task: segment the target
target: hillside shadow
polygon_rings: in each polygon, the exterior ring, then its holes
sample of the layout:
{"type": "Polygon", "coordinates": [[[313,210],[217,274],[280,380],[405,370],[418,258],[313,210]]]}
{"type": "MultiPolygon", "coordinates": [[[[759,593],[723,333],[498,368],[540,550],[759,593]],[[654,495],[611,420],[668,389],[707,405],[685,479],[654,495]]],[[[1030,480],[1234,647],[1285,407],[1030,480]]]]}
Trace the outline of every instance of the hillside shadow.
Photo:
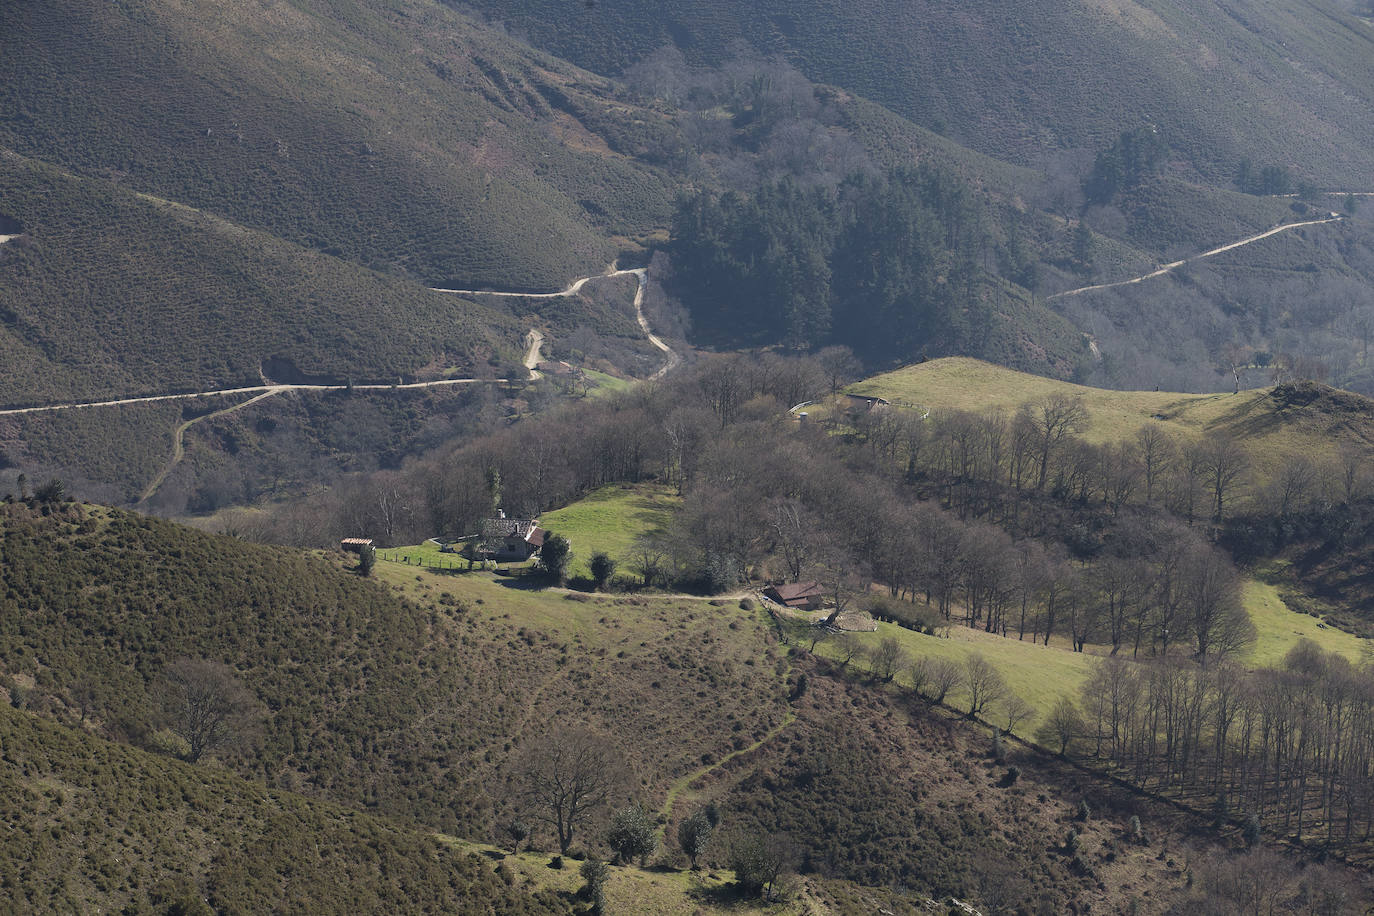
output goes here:
{"type": "Polygon", "coordinates": [[[495,580],[502,587],[518,591],[533,592],[546,590],[555,584],[552,579],[545,576],[527,575],[518,576],[498,575],[495,580]]]}

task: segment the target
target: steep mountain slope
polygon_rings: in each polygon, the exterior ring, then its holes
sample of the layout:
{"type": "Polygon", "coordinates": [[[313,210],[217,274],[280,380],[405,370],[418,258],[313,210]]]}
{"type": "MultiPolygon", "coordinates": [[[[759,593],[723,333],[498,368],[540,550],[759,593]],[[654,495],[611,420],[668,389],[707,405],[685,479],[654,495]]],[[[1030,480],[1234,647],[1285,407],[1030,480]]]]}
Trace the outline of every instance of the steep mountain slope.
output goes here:
{"type": "Polygon", "coordinates": [[[103,177],[379,270],[416,277],[432,285],[553,288],[612,259],[608,233],[637,234],[662,223],[671,192],[659,174],[614,152],[576,116],[619,104],[606,83],[520,46],[424,0],[282,3],[257,0],[190,6],[173,2],[95,5],[65,0],[44,7],[8,3],[0,13],[0,145],[90,176],[103,177]]]}
{"type": "Polygon", "coordinates": [[[308,375],[343,379],[387,381],[455,368],[465,375],[488,373],[493,356],[515,360],[521,334],[507,314],[272,237],[203,212],[137,194],[119,184],[82,177],[9,153],[0,153],[0,202],[23,223],[24,235],[0,247],[0,350],[7,369],[0,381],[0,406],[215,389],[261,383],[260,369],[266,360],[283,360],[308,375]]]}
{"type": "Polygon", "coordinates": [[[1374,29],[1321,0],[1286,5],[1222,2],[1055,0],[1051,3],[944,0],[862,0],[857,3],[694,0],[667,9],[637,0],[577,4],[551,0],[474,0],[469,4],[531,36],[535,43],[599,72],[620,72],[656,48],[672,42],[697,59],[723,59],[732,41],[745,40],[766,53],[786,54],[812,78],[857,91],[927,126],[938,126],[976,149],[1016,161],[1031,162],[1048,148],[1101,147],[1127,128],[1153,123],[1167,136],[1181,159],[1211,179],[1228,179],[1239,158],[1282,163],[1319,182],[1337,185],[1360,181],[1374,163],[1374,29]]]}
{"type": "Polygon", "coordinates": [[[10,912],[101,911],[204,914],[308,911],[313,913],[428,912],[563,914],[570,909],[556,894],[509,887],[487,860],[450,849],[429,834],[355,811],[266,788],[225,772],[197,768],[105,740],[5,705],[0,707],[0,789],[8,800],[0,817],[8,838],[0,847],[0,905],[10,912]]]}

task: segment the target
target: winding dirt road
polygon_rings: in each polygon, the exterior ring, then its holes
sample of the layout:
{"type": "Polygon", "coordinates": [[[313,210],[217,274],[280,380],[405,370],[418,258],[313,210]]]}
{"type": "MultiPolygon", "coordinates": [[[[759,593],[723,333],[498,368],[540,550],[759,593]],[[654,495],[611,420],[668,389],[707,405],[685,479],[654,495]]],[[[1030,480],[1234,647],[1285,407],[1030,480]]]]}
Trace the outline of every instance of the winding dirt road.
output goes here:
{"type": "MultiPolygon", "coordinates": [[[[668,356],[665,364],[651,376],[651,380],[659,379],[682,362],[680,355],[652,332],[643,312],[642,307],[646,284],[647,268],[618,269],[613,263],[602,275],[579,278],[565,289],[557,292],[539,293],[505,292],[485,290],[464,290],[437,288],[429,288],[434,292],[447,293],[465,296],[490,296],[510,298],[550,299],[576,295],[588,281],[598,279],[632,275],[636,278],[637,286],[634,302],[637,322],[650,343],[668,356]]],[[[540,377],[534,367],[538,364],[537,347],[532,344],[533,364],[527,359],[525,365],[532,372],[531,378],[540,377]]],[[[542,344],[543,339],[541,334],[538,341],[542,344]]],[[[531,331],[531,335],[539,333],[531,331]]]]}
{"type": "Polygon", "coordinates": [[[639,268],[626,271],[617,271],[616,274],[635,274],[638,284],[633,303],[636,313],[637,322],[650,343],[667,355],[667,360],[664,365],[651,376],[650,380],[657,380],[681,363],[681,357],[661,339],[652,333],[642,308],[646,283],[646,268],[639,268]]]}
{"type": "Polygon", "coordinates": [[[540,361],[540,352],[544,339],[543,334],[538,329],[531,329],[527,335],[529,347],[523,363],[525,367],[529,371],[531,380],[537,380],[543,376],[536,368],[540,361]]]}
{"type": "MultiPolygon", "coordinates": [[[[500,380],[469,378],[458,378],[399,384],[322,385],[273,383],[264,376],[264,385],[126,398],[101,401],[62,403],[20,408],[0,409],[0,416],[9,416],[195,399],[220,396],[252,395],[243,401],[182,423],[174,431],[173,451],[168,463],[140,495],[137,505],[145,504],[157,491],[184,456],[184,439],[186,431],[197,423],[236,411],[275,395],[290,391],[326,392],[348,390],[375,391],[408,390],[449,386],[492,383],[500,380]]],[[[634,302],[638,324],[650,342],[668,356],[667,362],[650,378],[657,379],[682,362],[680,356],[651,331],[642,310],[646,273],[644,268],[621,270],[612,265],[605,273],[578,279],[564,290],[552,293],[534,293],[437,289],[431,291],[467,295],[481,295],[517,298],[549,299],[575,295],[587,282],[604,277],[634,275],[638,281],[634,302]]],[[[523,363],[533,381],[543,376],[537,369],[545,336],[537,329],[531,329],[526,336],[528,347],[523,363]]],[[[0,245],[18,236],[0,235],[0,245]]]]}
{"type": "Polygon", "coordinates": [[[173,453],[168,463],[142,493],[135,505],[144,504],[155,494],[167,477],[184,456],[184,433],[192,426],[202,421],[228,414],[279,393],[279,389],[272,388],[253,397],[225,408],[187,421],[179,425],[174,432],[173,453]]]}
{"type": "Polygon", "coordinates": [[[1279,225],[1263,232],[1210,250],[1191,257],[1166,264],[1149,273],[1130,279],[1108,283],[1091,285],[1054,294],[1046,297],[1045,301],[1074,296],[1093,291],[1103,290],[1138,284],[1169,273],[1190,263],[1203,260],[1263,240],[1280,233],[1308,226],[1321,225],[1344,221],[1344,216],[1334,215],[1326,218],[1279,225]]]}
{"type": "MultiPolygon", "coordinates": [[[[452,378],[401,384],[370,384],[340,385],[294,384],[266,382],[262,385],[85,402],[61,403],[29,407],[0,409],[0,416],[21,415],[66,410],[85,409],[235,395],[268,395],[291,391],[338,391],[350,389],[368,391],[409,390],[456,385],[492,383],[500,380],[469,378],[452,378]]],[[[451,290],[432,290],[463,295],[485,295],[530,298],[555,298],[575,294],[589,281],[605,277],[635,275],[639,284],[634,300],[638,322],[652,344],[669,355],[668,363],[654,375],[655,379],[681,362],[681,358],[668,345],[651,333],[641,309],[645,282],[645,268],[623,270],[613,269],[603,274],[580,278],[563,291],[555,293],[529,293],[451,290]]],[[[534,368],[538,363],[545,336],[537,330],[531,330],[526,338],[530,345],[523,364],[531,371],[531,380],[541,376],[534,368]]]]}

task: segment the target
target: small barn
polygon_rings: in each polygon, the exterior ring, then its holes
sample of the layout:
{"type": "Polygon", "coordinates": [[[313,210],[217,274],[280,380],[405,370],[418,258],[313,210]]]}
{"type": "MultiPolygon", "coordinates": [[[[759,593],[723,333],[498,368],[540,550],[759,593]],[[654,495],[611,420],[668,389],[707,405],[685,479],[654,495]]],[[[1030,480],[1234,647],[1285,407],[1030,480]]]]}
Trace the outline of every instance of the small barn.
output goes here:
{"type": "Polygon", "coordinates": [[[794,610],[815,610],[821,607],[825,596],[824,588],[818,582],[805,582],[801,583],[779,585],[770,587],[763,592],[764,596],[777,603],[794,610]]]}
{"type": "Polygon", "coordinates": [[[373,546],[373,539],[369,538],[353,537],[341,539],[340,546],[344,552],[361,553],[364,547],[373,546]]]}

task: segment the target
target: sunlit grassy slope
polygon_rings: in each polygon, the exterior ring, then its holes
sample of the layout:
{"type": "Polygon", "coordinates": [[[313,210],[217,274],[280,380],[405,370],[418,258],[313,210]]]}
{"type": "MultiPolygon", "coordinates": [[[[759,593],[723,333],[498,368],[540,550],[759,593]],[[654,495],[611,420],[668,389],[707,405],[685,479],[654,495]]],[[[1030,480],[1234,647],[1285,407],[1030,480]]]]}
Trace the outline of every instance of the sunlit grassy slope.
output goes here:
{"type": "Polygon", "coordinates": [[[610,486],[597,491],[584,499],[567,507],[544,514],[539,521],[543,528],[569,538],[574,555],[570,576],[589,575],[587,564],[595,552],[605,552],[624,569],[630,561],[635,539],[663,527],[681,500],[668,488],[659,486],[610,486]]]}
{"type": "MultiPolygon", "coordinates": [[[[1085,653],[1073,653],[1064,639],[1056,637],[1048,647],[1033,641],[1002,637],[961,626],[953,626],[934,637],[883,622],[874,633],[856,634],[867,649],[890,637],[896,639],[911,657],[947,658],[963,665],[972,654],[981,654],[999,670],[1013,692],[1036,708],[1036,713],[1017,731],[1027,736],[1062,695],[1076,696],[1096,659],[1109,653],[1109,647],[1089,645],[1085,653]]],[[[1249,667],[1279,667],[1287,653],[1304,638],[1357,663],[1369,657],[1373,643],[1322,623],[1319,619],[1289,610],[1273,586],[1248,579],[1244,586],[1244,602],[1256,629],[1256,640],[1242,661],[1249,667]]],[[[953,693],[947,701],[956,708],[967,699],[963,690],[953,693]]],[[[833,657],[838,652],[836,647],[823,644],[818,650],[833,657]]],[[[897,679],[899,683],[911,683],[905,671],[897,679]]]]}
{"type": "Polygon", "coordinates": [[[994,410],[1013,411],[1022,404],[1055,394],[1081,398],[1092,422],[1083,435],[1089,442],[1102,443],[1131,438],[1142,426],[1155,425],[1183,440],[1230,433],[1243,439],[1260,471],[1271,471],[1288,456],[1301,454],[1313,460],[1333,456],[1344,442],[1367,444],[1374,441],[1374,403],[1360,396],[1320,386],[1288,386],[1244,390],[1237,394],[1197,394],[1151,391],[1120,391],[1092,388],[1033,375],[966,358],[944,358],[910,366],[862,381],[846,389],[854,394],[882,396],[895,404],[925,409],[994,410]]]}

